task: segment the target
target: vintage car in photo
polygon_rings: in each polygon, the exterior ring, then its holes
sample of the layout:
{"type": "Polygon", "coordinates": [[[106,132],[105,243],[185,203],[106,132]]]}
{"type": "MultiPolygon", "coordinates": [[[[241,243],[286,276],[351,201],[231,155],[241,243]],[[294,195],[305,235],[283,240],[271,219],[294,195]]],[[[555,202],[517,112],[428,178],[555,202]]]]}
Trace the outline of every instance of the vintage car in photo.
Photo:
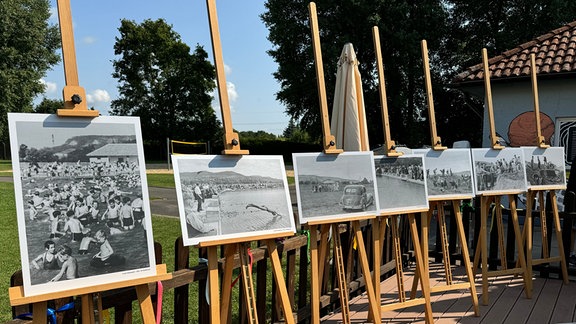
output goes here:
{"type": "Polygon", "coordinates": [[[374,203],[374,199],[373,194],[367,193],[366,186],[359,184],[349,185],[345,186],[340,202],[343,210],[365,210],[366,208],[374,203]]]}

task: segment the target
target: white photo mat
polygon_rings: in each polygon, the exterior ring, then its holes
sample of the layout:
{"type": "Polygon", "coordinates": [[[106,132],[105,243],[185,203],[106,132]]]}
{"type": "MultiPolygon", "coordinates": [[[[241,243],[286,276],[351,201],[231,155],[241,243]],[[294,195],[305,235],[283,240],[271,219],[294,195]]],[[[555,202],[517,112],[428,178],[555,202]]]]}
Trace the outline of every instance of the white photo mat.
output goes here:
{"type": "Polygon", "coordinates": [[[510,194],[519,193],[527,191],[527,184],[524,160],[524,152],[523,148],[507,147],[500,150],[488,148],[480,148],[472,149],[472,158],[473,162],[476,193],[479,195],[502,194],[510,194]]]}
{"type": "Polygon", "coordinates": [[[425,177],[425,163],[423,155],[409,154],[405,154],[398,157],[378,156],[374,156],[374,161],[380,209],[380,214],[404,214],[414,212],[421,212],[429,209],[428,195],[425,177]]]}
{"type": "Polygon", "coordinates": [[[293,161],[300,223],[338,221],[342,219],[361,218],[377,215],[379,210],[373,156],[373,152],[347,152],[339,154],[309,153],[293,153],[293,161]]]}
{"type": "Polygon", "coordinates": [[[296,229],[284,164],[282,156],[267,156],[255,155],[237,156],[215,155],[173,155],[172,159],[183,240],[185,245],[197,245],[203,242],[226,240],[249,241],[263,235],[270,236],[276,233],[280,236],[288,232],[295,233],[296,229]]]}
{"type": "Polygon", "coordinates": [[[440,150],[428,149],[414,149],[413,154],[423,154],[426,167],[426,178],[428,194],[429,199],[438,200],[445,200],[471,198],[475,197],[473,169],[470,149],[464,148],[457,148],[453,149],[440,150]]]}
{"type": "Polygon", "coordinates": [[[9,113],[8,118],[12,156],[15,195],[25,296],[36,295],[119,282],[156,275],[153,235],[141,131],[139,117],[60,118],[55,115],[9,113]],[[108,219],[108,199],[123,202],[125,218],[108,219]],[[67,262],[58,252],[55,258],[46,255],[50,240],[56,251],[68,249],[71,253],[67,262]],[[106,245],[113,249],[112,255],[108,257],[109,250],[106,245]],[[106,257],[99,258],[104,248],[106,257]]]}

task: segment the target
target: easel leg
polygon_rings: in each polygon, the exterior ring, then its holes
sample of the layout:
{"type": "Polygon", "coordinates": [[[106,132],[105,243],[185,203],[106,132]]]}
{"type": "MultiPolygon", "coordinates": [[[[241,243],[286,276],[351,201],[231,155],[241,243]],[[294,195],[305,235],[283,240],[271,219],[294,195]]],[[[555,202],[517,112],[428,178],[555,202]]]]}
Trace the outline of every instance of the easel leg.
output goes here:
{"type": "Polygon", "coordinates": [[[233,270],[234,266],[234,256],[237,250],[237,244],[230,244],[225,246],[225,265],[223,277],[222,282],[223,282],[221,307],[222,307],[220,315],[221,321],[223,323],[228,323],[228,317],[230,313],[230,309],[232,286],[231,288],[233,270]]]}
{"type": "MultiPolygon", "coordinates": [[[[424,263],[424,267],[425,267],[423,271],[427,272],[429,267],[428,266],[428,253],[429,247],[428,242],[430,221],[431,219],[432,213],[436,205],[432,201],[429,211],[425,212],[421,212],[421,235],[422,233],[421,242],[421,250],[423,254],[424,263]]],[[[416,294],[420,278],[417,270],[413,280],[410,296],[410,300],[416,298],[416,294]]]]}
{"type": "Polygon", "coordinates": [[[454,217],[457,223],[458,236],[460,241],[460,245],[462,250],[462,256],[467,276],[470,283],[470,291],[472,299],[474,310],[475,316],[479,316],[480,314],[478,298],[476,291],[475,282],[475,277],[471,267],[469,252],[462,219],[462,214],[460,211],[460,205],[459,201],[453,200],[453,208],[455,217],[454,217]]]}
{"type": "Polygon", "coordinates": [[[558,248],[561,260],[560,264],[564,283],[567,284],[569,283],[565,253],[560,223],[559,217],[559,213],[557,203],[557,198],[554,190],[550,191],[550,196],[555,227],[555,231],[558,245],[558,248]]]}
{"type": "Polygon", "coordinates": [[[152,303],[148,285],[144,284],[142,285],[135,286],[138,299],[143,320],[143,323],[148,324],[153,324],[157,322],[154,315],[154,311],[152,303]]]}
{"type": "Polygon", "coordinates": [[[510,210],[512,218],[512,223],[514,227],[515,236],[520,264],[524,274],[525,288],[526,297],[529,299],[532,297],[532,277],[527,270],[526,265],[526,260],[524,252],[524,245],[521,238],[521,232],[519,226],[518,217],[517,213],[515,195],[508,195],[510,206],[510,210]]]}
{"type": "Polygon", "coordinates": [[[425,321],[429,324],[434,322],[430,299],[430,286],[428,273],[422,271],[424,262],[420,248],[420,242],[414,214],[409,214],[408,216],[414,248],[417,266],[416,269],[421,272],[419,275],[421,279],[422,287],[421,286],[424,297],[425,303],[425,321]]]}
{"type": "Polygon", "coordinates": [[[344,268],[344,263],[342,251],[342,247],[339,233],[338,232],[338,224],[332,224],[335,260],[334,260],[336,267],[336,272],[339,290],[343,322],[344,323],[349,324],[350,322],[349,300],[348,297],[348,288],[346,278],[346,274],[344,268]]]}
{"type": "Polygon", "coordinates": [[[368,297],[369,303],[369,312],[370,316],[374,319],[374,323],[380,323],[381,321],[377,307],[380,307],[380,304],[376,305],[376,302],[371,275],[367,258],[366,251],[359,221],[352,221],[358,248],[358,254],[361,265],[363,276],[365,279],[366,289],[368,297]]]}
{"type": "Polygon", "coordinates": [[[480,238],[478,243],[481,243],[481,255],[482,287],[482,299],[484,305],[488,305],[489,301],[488,290],[488,262],[487,235],[487,221],[489,205],[489,199],[485,196],[481,196],[481,226],[479,234],[480,238]]]}
{"type": "MultiPolygon", "coordinates": [[[[85,324],[91,324],[95,322],[94,317],[93,296],[92,294],[86,294],[81,296],[82,312],[82,323],[85,324]]],[[[43,313],[46,314],[46,311],[43,313]]]]}
{"type": "Polygon", "coordinates": [[[249,323],[258,324],[257,310],[252,277],[250,263],[248,253],[247,251],[249,247],[249,243],[242,243],[238,245],[238,250],[240,258],[242,279],[242,288],[244,293],[246,309],[248,317],[249,323]]]}
{"type": "MultiPolygon", "coordinates": [[[[381,218],[375,218],[372,222],[373,253],[373,258],[374,262],[373,273],[374,292],[376,300],[379,304],[381,299],[380,280],[381,274],[380,269],[381,263],[382,247],[381,245],[383,241],[380,238],[381,222],[382,222],[381,218]]],[[[380,319],[381,317],[380,306],[377,308],[380,319]]],[[[370,318],[367,319],[371,322],[374,322],[374,319],[370,318]]]]}
{"type": "Polygon", "coordinates": [[[310,302],[311,308],[311,324],[320,324],[320,303],[319,305],[320,297],[320,286],[318,274],[319,266],[318,254],[318,250],[317,241],[318,243],[317,226],[315,225],[311,225],[309,230],[310,230],[310,256],[311,262],[311,298],[310,302]]]}
{"type": "Polygon", "coordinates": [[[285,322],[289,324],[294,324],[294,318],[291,305],[283,274],[281,267],[281,262],[278,253],[276,243],[272,240],[267,240],[266,242],[271,261],[274,276],[279,292],[283,309],[285,322]]]}
{"type": "Polygon", "coordinates": [[[218,280],[219,282],[218,273],[218,268],[217,249],[216,245],[207,247],[208,257],[208,273],[209,285],[210,307],[210,319],[211,323],[220,323],[220,306],[219,293],[218,280]]]}
{"type": "MultiPolygon", "coordinates": [[[[398,215],[393,215],[390,219],[392,242],[396,268],[396,276],[398,291],[398,298],[400,303],[405,303],[406,299],[404,287],[404,278],[403,273],[402,260],[400,240],[398,226],[398,215]]],[[[416,249],[420,246],[418,245],[414,248],[416,249]]],[[[418,271],[418,267],[416,270],[418,271]]]]}
{"type": "MultiPolygon", "coordinates": [[[[41,302],[37,302],[33,304],[33,314],[43,314],[43,316],[34,316],[33,319],[33,323],[36,324],[46,324],[46,318],[45,314],[47,314],[47,304],[46,300],[41,302]]],[[[85,323],[84,321],[82,322],[85,323]]],[[[84,316],[83,319],[84,320],[84,316]]]]}

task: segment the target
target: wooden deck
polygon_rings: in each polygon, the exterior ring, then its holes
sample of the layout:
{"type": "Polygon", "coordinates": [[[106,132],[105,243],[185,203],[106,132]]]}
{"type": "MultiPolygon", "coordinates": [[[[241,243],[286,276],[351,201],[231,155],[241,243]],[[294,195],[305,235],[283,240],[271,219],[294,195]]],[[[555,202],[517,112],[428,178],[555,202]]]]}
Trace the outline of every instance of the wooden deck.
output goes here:
{"type": "MultiPolygon", "coordinates": [[[[533,280],[533,299],[526,299],[521,278],[510,276],[491,278],[489,300],[489,305],[482,305],[481,296],[481,279],[477,273],[476,286],[480,302],[480,316],[476,317],[473,312],[471,295],[468,289],[432,293],[431,302],[435,323],[477,323],[496,324],[503,323],[510,324],[531,323],[535,324],[558,323],[576,323],[576,278],[570,278],[570,284],[565,285],[562,280],[554,278],[539,278],[537,272],[533,280]]],[[[382,323],[424,323],[424,306],[420,305],[382,313],[382,323]]],[[[368,302],[365,294],[350,300],[350,311],[352,323],[365,323],[368,315],[368,302]]],[[[398,299],[396,277],[393,276],[381,283],[381,304],[387,304],[398,299]]],[[[430,264],[430,282],[431,286],[444,284],[443,264],[430,264]]],[[[457,265],[453,270],[454,283],[461,282],[466,279],[463,267],[457,265]]],[[[322,323],[342,323],[341,313],[334,313],[322,318],[322,323]]],[[[405,271],[405,286],[408,290],[412,285],[413,271],[405,271]]],[[[409,299],[409,291],[405,294],[409,299]]]]}

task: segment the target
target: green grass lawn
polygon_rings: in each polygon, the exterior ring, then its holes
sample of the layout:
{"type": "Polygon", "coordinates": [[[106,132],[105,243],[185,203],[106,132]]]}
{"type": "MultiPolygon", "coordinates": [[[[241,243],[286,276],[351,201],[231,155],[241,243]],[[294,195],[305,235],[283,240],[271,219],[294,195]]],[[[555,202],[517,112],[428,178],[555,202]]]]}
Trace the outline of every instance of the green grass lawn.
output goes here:
{"type": "Polygon", "coordinates": [[[147,177],[147,182],[149,187],[175,188],[174,178],[174,174],[165,174],[149,173],[145,176],[147,177]]]}
{"type": "MultiPolygon", "coordinates": [[[[0,220],[4,225],[0,227],[0,241],[4,247],[1,259],[0,257],[0,290],[6,297],[9,288],[10,278],[13,273],[21,268],[16,212],[13,183],[0,182],[0,220]]],[[[154,239],[162,245],[163,249],[163,261],[167,266],[168,273],[174,271],[174,243],[176,238],[181,235],[180,228],[179,219],[166,217],[153,216],[152,218],[154,239]]],[[[164,316],[166,319],[165,323],[170,323],[170,319],[173,318],[173,290],[168,290],[164,292],[164,316]]],[[[0,323],[6,322],[11,320],[11,309],[8,298],[0,298],[0,323]]],[[[191,306],[189,311],[191,320],[196,319],[197,311],[195,300],[197,300],[197,284],[192,284],[190,289],[191,293],[191,306]]],[[[190,259],[192,264],[197,264],[198,256],[198,250],[192,247],[190,259]]],[[[134,309],[138,308],[136,303],[134,309]]]]}

